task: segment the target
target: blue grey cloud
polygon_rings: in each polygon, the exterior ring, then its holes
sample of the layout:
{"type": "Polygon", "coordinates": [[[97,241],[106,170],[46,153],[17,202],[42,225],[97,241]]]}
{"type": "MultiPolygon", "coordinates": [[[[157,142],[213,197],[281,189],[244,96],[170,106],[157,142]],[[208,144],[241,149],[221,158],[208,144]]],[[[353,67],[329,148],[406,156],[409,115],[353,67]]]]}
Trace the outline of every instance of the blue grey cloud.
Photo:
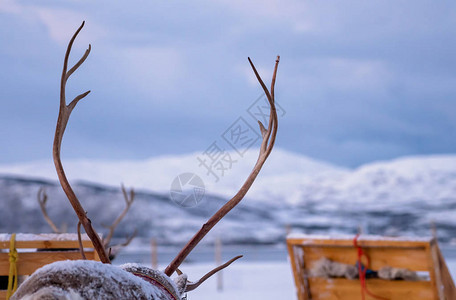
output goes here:
{"type": "Polygon", "coordinates": [[[64,143],[64,157],[125,158],[145,158],[153,155],[204,150],[235,120],[242,115],[261,92],[245,58],[250,55],[265,78],[269,78],[276,54],[281,55],[277,87],[277,99],[288,113],[281,120],[277,146],[346,166],[355,166],[369,161],[407,155],[455,152],[456,119],[455,115],[456,71],[456,4],[427,1],[328,1],[315,3],[298,1],[168,1],[93,2],[87,1],[22,1],[0,0],[0,163],[15,162],[49,158],[58,106],[59,79],[66,43],[82,20],[88,21],[75,44],[71,61],[76,61],[90,42],[93,47],[90,57],[68,83],[68,98],[88,89],[93,91],[73,113],[64,143]]]}

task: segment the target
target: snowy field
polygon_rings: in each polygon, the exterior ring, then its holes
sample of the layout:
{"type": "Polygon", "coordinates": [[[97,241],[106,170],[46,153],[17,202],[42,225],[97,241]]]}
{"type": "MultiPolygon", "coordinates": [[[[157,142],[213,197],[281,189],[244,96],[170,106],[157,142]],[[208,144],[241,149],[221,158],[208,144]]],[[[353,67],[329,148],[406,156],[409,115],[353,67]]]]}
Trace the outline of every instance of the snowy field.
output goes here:
{"type": "MultiPolygon", "coordinates": [[[[216,299],[272,299],[296,299],[295,288],[291,268],[288,262],[258,262],[254,263],[240,263],[230,266],[223,274],[223,291],[217,291],[217,280],[215,276],[209,279],[197,289],[188,294],[188,299],[199,299],[203,300],[216,299]]],[[[190,276],[188,278],[196,280],[205,274],[213,265],[209,264],[186,265],[185,272],[190,276]]],[[[451,259],[446,261],[454,279],[456,274],[456,259],[451,259]]]]}
{"type": "MultiPolygon", "coordinates": [[[[210,278],[194,291],[188,293],[188,299],[222,299],[296,299],[291,267],[287,262],[269,262],[259,263],[261,262],[247,263],[235,263],[222,271],[223,287],[222,291],[217,291],[217,274],[210,278]]],[[[205,274],[209,270],[214,268],[214,264],[195,264],[181,267],[188,275],[190,280],[197,280],[205,274]]]]}
{"type": "MultiPolygon", "coordinates": [[[[286,257],[285,249],[274,249],[272,250],[267,247],[254,254],[247,249],[245,257],[235,262],[222,272],[223,290],[217,290],[217,274],[210,278],[194,291],[188,293],[187,299],[197,299],[201,300],[210,299],[260,299],[264,300],[273,299],[296,299],[295,288],[290,264],[286,257]]],[[[204,257],[212,259],[210,251],[207,252],[201,251],[193,258],[195,262],[182,265],[181,270],[188,275],[190,281],[196,281],[216,266],[214,262],[205,261],[204,257]]],[[[443,248],[442,251],[453,278],[456,278],[456,248],[443,248]]],[[[227,253],[227,257],[235,253],[241,253],[231,248],[227,253]]],[[[142,263],[150,262],[148,257],[143,256],[145,260],[142,263]]],[[[160,265],[158,269],[164,269],[166,265],[160,265]]],[[[163,257],[166,262],[169,258],[163,257]]]]}
{"type": "MultiPolygon", "coordinates": [[[[291,268],[288,262],[267,262],[243,263],[239,262],[232,265],[223,271],[223,290],[217,291],[217,279],[216,275],[209,279],[194,291],[188,293],[187,299],[197,299],[201,300],[218,299],[222,300],[227,299],[260,299],[264,300],[269,299],[296,299],[295,288],[291,268]]],[[[190,280],[197,280],[215,265],[211,264],[195,264],[193,265],[187,265],[182,268],[188,275],[190,280]]],[[[451,259],[446,261],[454,279],[456,274],[456,259],[451,259]]]]}
{"type": "MultiPolygon", "coordinates": [[[[223,247],[222,261],[224,262],[235,256],[241,254],[245,256],[238,260],[221,272],[223,288],[220,292],[217,288],[217,274],[207,280],[195,290],[188,293],[188,299],[280,299],[296,299],[291,267],[287,260],[286,247],[268,246],[227,246],[223,247]]],[[[214,249],[210,247],[197,247],[190,255],[187,260],[180,268],[183,272],[187,274],[190,281],[196,281],[208,272],[217,266],[214,261],[214,249]]],[[[146,247],[140,247],[130,246],[119,254],[114,263],[121,264],[128,262],[133,262],[150,266],[151,260],[150,249],[146,247]]],[[[178,249],[166,248],[159,247],[158,252],[159,269],[164,270],[167,262],[171,261],[178,249]]]]}

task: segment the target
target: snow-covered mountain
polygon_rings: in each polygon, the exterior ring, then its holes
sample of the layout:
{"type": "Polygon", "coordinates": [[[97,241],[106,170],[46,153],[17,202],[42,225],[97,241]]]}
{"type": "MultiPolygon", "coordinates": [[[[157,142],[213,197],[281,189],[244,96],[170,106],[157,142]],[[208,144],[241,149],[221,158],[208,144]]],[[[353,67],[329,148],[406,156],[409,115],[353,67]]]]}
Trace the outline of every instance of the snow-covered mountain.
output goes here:
{"type": "MultiPolygon", "coordinates": [[[[180,244],[189,239],[214,212],[226,202],[224,198],[206,195],[202,203],[196,207],[188,208],[177,205],[170,199],[168,194],[161,194],[149,192],[136,192],[135,200],[129,212],[116,231],[116,237],[126,237],[138,229],[138,236],[147,238],[154,237],[161,245],[170,244],[180,244]]],[[[74,232],[76,228],[77,220],[75,215],[59,184],[53,181],[26,179],[18,177],[0,176],[0,232],[20,232],[31,233],[50,232],[50,228],[46,223],[41,213],[37,200],[37,192],[43,186],[48,194],[47,206],[49,215],[59,228],[65,227],[74,232]]],[[[285,235],[285,226],[279,226],[274,213],[274,207],[266,204],[258,207],[253,202],[239,204],[234,213],[228,215],[218,227],[206,238],[204,242],[212,242],[216,235],[223,235],[224,243],[278,243],[285,235]]],[[[73,188],[97,230],[103,233],[108,231],[101,224],[111,224],[124,208],[125,204],[120,188],[115,188],[89,183],[74,183],[73,188]]]]}
{"type": "MultiPolygon", "coordinates": [[[[217,226],[214,234],[222,234],[225,240],[231,242],[260,242],[275,243],[284,239],[286,225],[290,225],[295,230],[310,233],[354,233],[360,225],[369,233],[396,235],[430,235],[430,221],[436,222],[439,236],[445,241],[456,241],[456,155],[407,157],[394,160],[368,164],[352,170],[334,166],[279,149],[275,149],[245,200],[217,226]]],[[[243,157],[230,153],[237,160],[218,182],[200,166],[197,157],[204,158],[201,153],[178,156],[157,157],[144,161],[130,161],[116,162],[81,160],[63,160],[68,175],[76,184],[76,191],[94,221],[108,223],[122,207],[123,202],[118,186],[121,181],[140,190],[136,201],[120,235],[138,226],[141,236],[157,236],[162,243],[178,243],[192,234],[204,223],[205,219],[226,201],[237,190],[248,174],[256,158],[257,152],[251,150],[243,157]],[[207,190],[204,202],[195,208],[181,208],[169,199],[169,190],[172,180],[182,172],[194,172],[204,180],[207,190]]],[[[36,200],[36,192],[41,185],[47,186],[51,204],[50,212],[62,221],[74,220],[71,210],[65,199],[57,182],[52,162],[35,162],[20,165],[0,166],[0,230],[48,231],[47,226],[42,219],[36,200]]]]}
{"type": "MultiPolygon", "coordinates": [[[[198,158],[209,160],[203,153],[194,153],[183,155],[155,157],[147,160],[125,161],[106,161],[81,159],[75,160],[62,160],[69,180],[90,182],[115,187],[119,187],[120,183],[143,190],[164,193],[168,193],[172,182],[180,173],[190,172],[199,175],[203,180],[208,193],[225,197],[233,195],[247,177],[256,161],[258,154],[258,149],[251,149],[242,156],[233,151],[227,154],[234,160],[230,168],[225,170],[222,177],[219,164],[213,167],[214,174],[219,177],[218,182],[214,175],[208,173],[207,169],[200,165],[198,158]]],[[[250,198],[268,200],[271,193],[281,196],[288,193],[293,187],[295,181],[305,177],[311,178],[319,174],[336,173],[345,172],[345,169],[312,159],[280,149],[274,149],[255,184],[249,193],[250,198]],[[273,187],[270,183],[281,182],[281,178],[288,178],[283,184],[273,187]],[[287,186],[290,181],[291,186],[287,186]]],[[[0,174],[5,174],[52,180],[56,181],[57,177],[54,165],[51,160],[11,165],[0,165],[0,174]]],[[[224,167],[228,168],[230,164],[225,158],[224,167]]]]}

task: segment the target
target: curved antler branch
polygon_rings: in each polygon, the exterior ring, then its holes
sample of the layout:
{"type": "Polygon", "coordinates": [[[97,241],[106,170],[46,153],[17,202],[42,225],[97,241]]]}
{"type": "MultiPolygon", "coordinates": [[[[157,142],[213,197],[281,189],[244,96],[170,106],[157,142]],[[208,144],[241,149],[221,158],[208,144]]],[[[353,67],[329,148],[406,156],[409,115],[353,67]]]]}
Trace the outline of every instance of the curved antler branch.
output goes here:
{"type": "Polygon", "coordinates": [[[112,246],[109,245],[104,248],[108,249],[109,247],[109,257],[113,260],[123,248],[128,246],[137,235],[138,234],[138,230],[136,228],[133,233],[129,236],[126,239],[123,243],[117,244],[116,244],[112,246]]]}
{"type": "Polygon", "coordinates": [[[238,259],[243,257],[243,255],[240,255],[233,258],[224,264],[217,267],[212,270],[206,274],[200,279],[197,282],[193,283],[189,282],[187,285],[185,292],[191,291],[195,289],[200,285],[206,280],[216,273],[223,269],[227,267],[232,263],[238,259]]]}
{"type": "MultiPolygon", "coordinates": [[[[275,106],[271,105],[275,101],[274,94],[275,85],[278,66],[280,60],[280,56],[277,57],[271,82],[271,90],[270,94],[267,88],[256,69],[253,63],[249,57],[248,59],[250,64],[259,82],[263,89],[268,100],[271,106],[271,111],[268,126],[268,129],[273,128],[273,123],[277,124],[277,116],[275,106]],[[274,110],[274,113],[271,112],[274,110]]],[[[258,121],[263,138],[263,140],[260,148],[262,152],[267,153],[266,158],[268,157],[274,145],[277,129],[277,125],[272,131],[270,130],[266,130],[261,122],[262,121],[258,121]],[[269,140],[271,134],[273,135],[270,141],[269,140]]]]}
{"type": "Polygon", "coordinates": [[[87,50],[86,50],[84,54],[81,58],[67,73],[65,79],[66,82],[68,79],[79,67],[85,61],[89,54],[91,50],[91,46],[89,43],[89,46],[87,50]]]}
{"type": "Polygon", "coordinates": [[[111,263],[100,238],[92,226],[91,222],[69,183],[63,168],[60,155],[62,141],[65,129],[72,111],[78,102],[86,96],[87,96],[90,91],[85,92],[74,98],[74,99],[68,106],[66,103],[65,91],[66,83],[70,75],[76,71],[79,66],[83,63],[89,54],[91,49],[90,45],[81,59],[67,72],[69,55],[74,41],[78,34],[84,26],[85,22],[83,22],[71,39],[69,43],[66,51],[61,79],[60,100],[60,106],[53,146],[53,158],[58,177],[62,187],[87,234],[91,240],[98,255],[103,263],[111,263]]]}
{"type": "Polygon", "coordinates": [[[211,229],[231,210],[241,201],[252,185],[266,160],[271,152],[274,145],[277,132],[278,123],[277,114],[274,101],[274,88],[277,70],[280,57],[277,55],[271,85],[271,94],[268,90],[249,57],[249,61],[254,72],[267,97],[270,107],[270,116],[267,130],[261,122],[259,122],[260,129],[262,133],[263,140],[261,145],[258,159],[252,171],[236,195],[216,212],[202,227],[183,248],[165,270],[166,275],[171,276],[185,259],[188,255],[211,229]]]}
{"type": "Polygon", "coordinates": [[[78,241],[80,253],[83,260],[85,260],[87,259],[85,255],[84,249],[82,241],[81,232],[81,222],[79,221],[77,225],[77,229],[78,241]]]}
{"type": "Polygon", "coordinates": [[[41,187],[38,191],[37,195],[37,199],[41,209],[43,215],[46,221],[55,233],[63,233],[59,230],[55,224],[49,216],[47,212],[46,205],[48,198],[46,191],[44,187],[41,187]]]}
{"type": "MultiPolygon", "coordinates": [[[[116,228],[128,212],[135,198],[135,193],[133,187],[132,190],[131,188],[129,193],[128,194],[123,184],[121,184],[121,188],[124,199],[126,203],[126,205],[124,209],[121,213],[110,226],[105,226],[110,229],[106,237],[102,240],[105,248],[108,248],[116,228]]],[[[128,238],[126,243],[118,245],[121,246],[125,244],[128,245],[135,236],[137,231],[135,229],[135,232],[128,238]]]]}

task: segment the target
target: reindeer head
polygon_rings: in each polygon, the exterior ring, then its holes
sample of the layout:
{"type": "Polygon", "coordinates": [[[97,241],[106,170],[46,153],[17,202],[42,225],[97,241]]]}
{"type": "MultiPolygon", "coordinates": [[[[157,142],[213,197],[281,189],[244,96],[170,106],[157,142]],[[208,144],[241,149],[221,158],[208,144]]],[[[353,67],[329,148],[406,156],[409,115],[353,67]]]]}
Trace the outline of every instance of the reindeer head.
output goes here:
{"type": "MultiPolygon", "coordinates": [[[[276,59],[270,90],[266,86],[249,57],[249,62],[268,100],[270,107],[270,113],[269,122],[266,127],[258,120],[262,138],[258,159],[243,185],[237,193],[210,218],[182,249],[166,268],[163,273],[159,271],[136,265],[126,265],[119,267],[112,266],[104,244],[93,227],[84,209],[75,194],[66,177],[60,157],[60,152],[63,135],[71,113],[79,101],[88,95],[90,91],[85,92],[77,96],[68,104],[66,103],[65,90],[67,80],[75,72],[88,56],[91,49],[90,44],[82,58],[68,71],[68,59],[74,41],[84,25],[84,21],[71,39],[66,51],[61,79],[60,94],[60,108],[56,128],[53,149],[54,162],[60,183],[72,206],[79,220],[78,230],[81,223],[92,242],[101,262],[78,261],[70,262],[57,262],[46,266],[36,271],[19,289],[12,299],[20,299],[34,296],[30,299],[55,299],[68,299],[58,296],[64,294],[73,297],[105,299],[181,299],[183,294],[196,288],[209,277],[241,257],[237,256],[226,263],[212,270],[195,283],[187,281],[187,276],[181,272],[178,268],[194,248],[217,223],[242,200],[252,185],[273,148],[276,138],[278,122],[274,99],[274,89],[279,58],[276,59]],[[176,271],[178,275],[174,283],[170,278],[176,271]],[[94,289],[100,291],[97,295],[94,289]]],[[[81,255],[83,250],[81,246],[81,255]]]]}

